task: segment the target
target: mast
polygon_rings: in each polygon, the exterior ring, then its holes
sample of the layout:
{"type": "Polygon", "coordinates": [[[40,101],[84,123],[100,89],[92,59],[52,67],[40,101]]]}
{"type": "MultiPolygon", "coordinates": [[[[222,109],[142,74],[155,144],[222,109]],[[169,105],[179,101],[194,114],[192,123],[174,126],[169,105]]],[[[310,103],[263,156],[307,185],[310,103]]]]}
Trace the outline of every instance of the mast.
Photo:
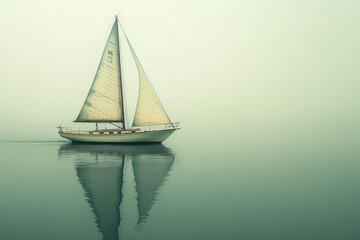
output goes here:
{"type": "Polygon", "coordinates": [[[126,129],[125,118],[124,106],[123,95],[123,90],[122,77],[122,73],[120,57],[120,45],[119,36],[118,21],[118,17],[116,14],[115,19],[116,30],[117,44],[118,42],[117,47],[118,45],[117,49],[118,55],[117,53],[119,65],[119,78],[120,90],[120,94],[121,100],[120,98],[121,104],[121,111],[123,122],[123,129],[126,129]]]}

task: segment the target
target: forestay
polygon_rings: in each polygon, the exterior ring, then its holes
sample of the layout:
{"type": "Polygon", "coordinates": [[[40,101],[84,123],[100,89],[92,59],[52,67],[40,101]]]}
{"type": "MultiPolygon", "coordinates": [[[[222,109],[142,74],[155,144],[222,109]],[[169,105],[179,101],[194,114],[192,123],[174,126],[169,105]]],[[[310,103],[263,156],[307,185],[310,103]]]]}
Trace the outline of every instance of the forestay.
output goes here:
{"type": "Polygon", "coordinates": [[[118,21],[115,21],[108,39],[95,77],[92,85],[82,108],[75,122],[119,122],[123,121],[123,115],[121,111],[121,92],[120,79],[121,75],[120,71],[119,54],[118,31],[116,25],[118,21]]]}
{"type": "Polygon", "coordinates": [[[139,60],[128,39],[126,35],[125,36],[128,44],[137,67],[138,72],[139,76],[139,92],[138,101],[134,118],[133,125],[131,126],[145,126],[154,125],[171,124],[171,122],[155,92],[154,91],[148,78],[139,60]]]}

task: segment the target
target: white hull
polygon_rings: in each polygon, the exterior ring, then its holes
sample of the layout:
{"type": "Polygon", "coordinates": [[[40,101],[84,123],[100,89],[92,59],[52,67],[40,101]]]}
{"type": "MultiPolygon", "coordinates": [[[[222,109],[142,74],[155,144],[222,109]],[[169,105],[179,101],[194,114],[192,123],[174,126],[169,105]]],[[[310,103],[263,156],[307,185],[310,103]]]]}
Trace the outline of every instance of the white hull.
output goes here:
{"type": "Polygon", "coordinates": [[[158,130],[152,131],[136,132],[117,134],[89,134],[89,132],[64,132],[60,131],[59,134],[62,137],[70,140],[74,142],[81,142],[104,143],[161,143],[171,135],[176,129],[168,129],[164,130],[158,130]]]}

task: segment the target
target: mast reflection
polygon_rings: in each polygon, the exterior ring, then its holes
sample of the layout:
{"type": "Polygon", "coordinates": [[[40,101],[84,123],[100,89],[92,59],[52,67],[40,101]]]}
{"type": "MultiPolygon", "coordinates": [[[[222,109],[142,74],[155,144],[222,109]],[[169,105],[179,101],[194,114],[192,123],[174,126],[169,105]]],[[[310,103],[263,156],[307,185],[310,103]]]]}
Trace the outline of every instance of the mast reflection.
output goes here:
{"type": "Polygon", "coordinates": [[[175,157],[171,150],[161,145],[121,145],[87,144],[80,144],[68,143],[60,146],[58,153],[60,159],[73,159],[75,162],[75,169],[79,180],[84,190],[87,199],[95,216],[97,226],[102,235],[104,240],[119,239],[119,234],[118,230],[122,220],[126,217],[120,211],[123,200],[123,187],[124,181],[128,180],[124,170],[124,166],[130,164],[133,171],[135,186],[137,197],[134,201],[137,205],[138,217],[136,228],[145,223],[151,209],[156,200],[158,192],[172,168],[175,157]]]}

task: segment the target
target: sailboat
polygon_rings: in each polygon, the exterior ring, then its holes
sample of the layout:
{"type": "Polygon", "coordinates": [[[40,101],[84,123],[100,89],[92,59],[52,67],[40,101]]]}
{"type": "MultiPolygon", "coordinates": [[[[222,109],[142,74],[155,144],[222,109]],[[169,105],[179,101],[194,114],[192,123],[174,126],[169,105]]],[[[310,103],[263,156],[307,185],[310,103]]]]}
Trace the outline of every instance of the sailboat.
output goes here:
{"type": "Polygon", "coordinates": [[[78,116],[74,122],[81,123],[96,123],[96,129],[92,131],[74,131],[69,128],[64,127],[60,124],[58,133],[62,137],[70,140],[74,142],[124,143],[161,143],[171,135],[174,131],[178,130],[177,123],[173,123],[170,119],[154,90],[139,60],[122,27],[121,28],[124,35],[137,69],[139,78],[139,95],[133,122],[131,127],[126,126],[126,119],[123,87],[123,66],[121,58],[119,34],[119,24],[118,17],[115,15],[115,20],[108,38],[96,73],[90,89],[78,116]],[[98,129],[98,123],[109,123],[117,127],[114,129],[98,129]],[[164,128],[151,130],[151,126],[162,126],[164,128]],[[150,130],[145,130],[142,128],[150,126],[150,130]]]}
{"type": "Polygon", "coordinates": [[[75,168],[78,179],[84,190],[85,195],[94,215],[97,226],[104,240],[111,239],[119,239],[119,234],[123,235],[127,232],[119,233],[119,227],[127,222],[130,212],[122,207],[126,202],[136,204],[138,215],[136,221],[132,223],[139,231],[149,217],[152,207],[157,200],[157,196],[160,189],[163,185],[172,169],[175,157],[170,149],[165,147],[161,144],[153,146],[147,145],[126,145],[122,146],[114,145],[108,145],[90,144],[90,148],[88,144],[65,144],[60,146],[58,153],[60,159],[74,159],[75,168]],[[134,179],[136,194],[133,199],[125,198],[129,193],[124,186],[129,179],[134,179]],[[126,168],[133,171],[125,171],[126,168]]]}

